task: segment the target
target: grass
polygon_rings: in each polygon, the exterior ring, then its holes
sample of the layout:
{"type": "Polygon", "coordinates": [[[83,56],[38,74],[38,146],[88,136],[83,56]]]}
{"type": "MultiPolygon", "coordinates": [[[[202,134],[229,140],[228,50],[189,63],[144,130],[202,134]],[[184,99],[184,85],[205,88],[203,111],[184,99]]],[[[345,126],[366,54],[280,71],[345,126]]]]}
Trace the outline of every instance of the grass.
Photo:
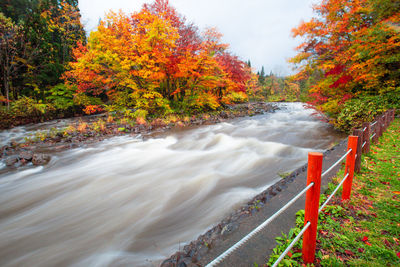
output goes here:
{"type": "MultiPolygon", "coordinates": [[[[371,146],[371,151],[362,157],[362,171],[354,176],[352,194],[350,201],[341,202],[341,189],[321,213],[319,217],[316,258],[312,266],[400,266],[400,141],[400,120],[396,119],[382,136],[377,144],[371,146]]],[[[277,245],[265,266],[271,266],[294,238],[304,224],[304,210],[297,212],[296,227],[290,230],[289,234],[276,238],[277,245]]],[[[296,245],[279,266],[305,266],[301,258],[301,240],[296,245]]],[[[343,177],[343,169],[330,184],[326,193],[321,196],[321,202],[326,199],[343,177]]]]}

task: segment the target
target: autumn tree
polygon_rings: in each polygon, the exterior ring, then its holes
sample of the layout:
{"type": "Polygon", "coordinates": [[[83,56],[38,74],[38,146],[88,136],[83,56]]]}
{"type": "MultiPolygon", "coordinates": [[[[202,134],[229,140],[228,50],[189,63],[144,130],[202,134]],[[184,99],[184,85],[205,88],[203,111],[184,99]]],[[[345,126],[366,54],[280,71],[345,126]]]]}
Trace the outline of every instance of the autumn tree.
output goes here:
{"type": "Polygon", "coordinates": [[[306,40],[297,49],[299,54],[291,60],[298,66],[298,72],[296,76],[297,80],[306,80],[310,77],[317,78],[310,91],[313,101],[320,109],[333,115],[339,112],[341,105],[349,99],[364,94],[383,94],[390,92],[399,91],[400,83],[400,38],[398,24],[400,20],[400,6],[398,1],[384,0],[325,0],[320,4],[313,7],[317,16],[293,29],[293,35],[302,37],[306,40]]]}
{"type": "Polygon", "coordinates": [[[71,85],[77,85],[78,93],[100,97],[113,103],[145,110],[151,113],[162,113],[169,112],[171,108],[200,110],[217,108],[225,96],[231,92],[241,92],[245,95],[246,87],[246,82],[250,77],[247,72],[245,64],[227,51],[227,45],[221,42],[221,34],[211,27],[201,34],[195,25],[186,21],[166,0],[158,0],[151,4],[144,5],[140,12],[128,15],[121,12],[117,13],[110,12],[100,24],[97,30],[90,35],[87,46],[81,45],[74,52],[76,60],[70,64],[71,70],[65,73],[64,78],[71,85]]]}

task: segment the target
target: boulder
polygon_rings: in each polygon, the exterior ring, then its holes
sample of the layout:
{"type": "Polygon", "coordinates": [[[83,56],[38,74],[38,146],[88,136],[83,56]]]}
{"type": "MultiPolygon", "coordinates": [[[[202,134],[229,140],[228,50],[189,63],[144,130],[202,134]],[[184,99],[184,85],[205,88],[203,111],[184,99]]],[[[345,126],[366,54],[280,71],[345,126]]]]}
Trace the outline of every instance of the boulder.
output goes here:
{"type": "Polygon", "coordinates": [[[19,158],[22,159],[26,160],[27,161],[31,161],[33,157],[33,152],[29,151],[23,151],[19,153],[19,158]]]}
{"type": "Polygon", "coordinates": [[[6,159],[5,162],[6,166],[12,166],[18,162],[18,157],[14,155],[15,156],[12,156],[6,159]]]}
{"type": "Polygon", "coordinates": [[[34,153],[33,156],[32,161],[33,165],[39,166],[41,165],[45,165],[50,161],[51,157],[49,155],[45,154],[41,154],[37,153],[38,154],[34,153]]]}

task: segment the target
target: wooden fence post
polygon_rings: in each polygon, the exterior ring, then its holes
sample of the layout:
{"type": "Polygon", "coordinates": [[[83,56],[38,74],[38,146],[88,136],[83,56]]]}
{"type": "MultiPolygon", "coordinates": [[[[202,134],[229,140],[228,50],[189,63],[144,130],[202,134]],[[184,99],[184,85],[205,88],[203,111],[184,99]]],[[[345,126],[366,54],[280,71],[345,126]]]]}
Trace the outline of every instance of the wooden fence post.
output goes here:
{"type": "Polygon", "coordinates": [[[393,123],[395,116],[395,109],[392,109],[391,114],[391,120],[393,123]]]}
{"type": "Polygon", "coordinates": [[[362,128],[366,130],[363,133],[363,143],[366,142],[364,147],[363,148],[363,153],[369,153],[370,151],[370,130],[371,128],[370,123],[366,122],[365,124],[364,122],[362,128]]]}
{"type": "Polygon", "coordinates": [[[385,121],[385,132],[388,127],[389,125],[389,114],[387,110],[384,115],[385,121]]]}
{"type": "Polygon", "coordinates": [[[308,155],[307,184],[307,186],[311,183],[315,184],[306,192],[305,215],[304,224],[310,223],[310,227],[304,232],[302,251],[302,257],[305,264],[313,263],[315,258],[316,242],[317,231],[318,221],[318,214],[320,194],[321,178],[323,155],[322,153],[310,152],[308,155]]]}
{"type": "Polygon", "coordinates": [[[379,119],[376,119],[376,122],[374,127],[374,131],[375,135],[372,140],[374,142],[372,143],[377,143],[379,139],[379,134],[380,126],[379,119]]]}
{"type": "Polygon", "coordinates": [[[358,173],[361,171],[361,163],[362,149],[362,145],[364,141],[363,138],[363,133],[362,129],[354,129],[353,132],[353,136],[357,136],[358,138],[357,148],[357,152],[355,160],[355,165],[354,170],[357,174],[358,173]]]}
{"type": "Polygon", "coordinates": [[[382,137],[381,136],[384,130],[384,125],[382,116],[381,118],[380,116],[378,121],[379,123],[379,132],[378,137],[382,137]]]}
{"type": "Polygon", "coordinates": [[[350,199],[353,177],[354,174],[355,156],[357,152],[357,148],[358,138],[357,136],[349,136],[348,143],[348,150],[351,149],[353,150],[348,154],[346,158],[345,171],[345,176],[348,172],[349,176],[348,177],[343,184],[342,201],[350,199]]]}

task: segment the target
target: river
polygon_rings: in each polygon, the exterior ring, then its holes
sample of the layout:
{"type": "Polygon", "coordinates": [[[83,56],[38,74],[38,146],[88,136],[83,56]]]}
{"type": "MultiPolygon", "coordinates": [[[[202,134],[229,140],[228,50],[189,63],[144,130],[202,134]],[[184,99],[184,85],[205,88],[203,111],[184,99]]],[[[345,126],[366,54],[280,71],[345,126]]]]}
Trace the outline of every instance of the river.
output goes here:
{"type": "MultiPolygon", "coordinates": [[[[234,119],[226,122],[167,133],[149,138],[115,137],[84,148],[78,148],[53,155],[49,165],[5,173],[0,178],[0,266],[156,266],[164,259],[220,221],[233,210],[280,179],[278,174],[290,171],[305,163],[308,151],[323,151],[343,138],[328,125],[312,116],[313,110],[304,108],[301,103],[282,103],[279,111],[258,116],[234,119]]],[[[9,138],[13,131],[4,131],[1,136],[9,138]]],[[[22,127],[18,131],[29,131],[22,127]]]]}

